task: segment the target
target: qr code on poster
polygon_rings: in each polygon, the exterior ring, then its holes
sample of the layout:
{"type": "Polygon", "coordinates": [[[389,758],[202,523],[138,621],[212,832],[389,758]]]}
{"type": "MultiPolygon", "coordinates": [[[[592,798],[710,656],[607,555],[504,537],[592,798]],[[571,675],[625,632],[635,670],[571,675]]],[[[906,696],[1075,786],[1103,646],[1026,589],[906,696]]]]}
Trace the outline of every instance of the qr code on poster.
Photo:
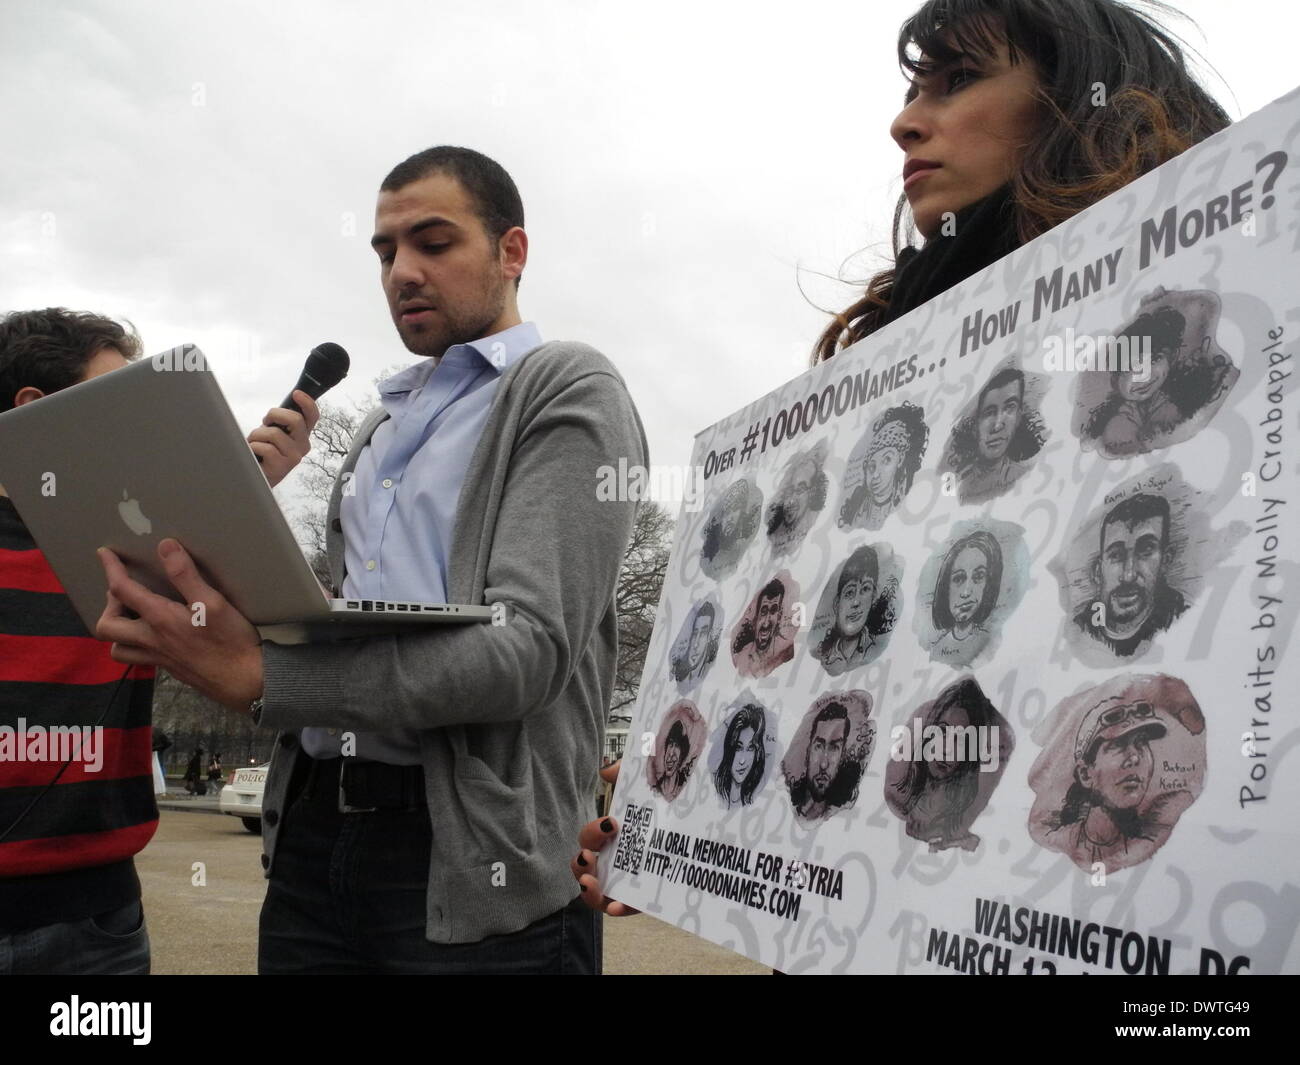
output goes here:
{"type": "Polygon", "coordinates": [[[614,861],[614,868],[627,871],[633,875],[639,874],[654,819],[653,807],[628,804],[620,829],[618,845],[614,861]]]}

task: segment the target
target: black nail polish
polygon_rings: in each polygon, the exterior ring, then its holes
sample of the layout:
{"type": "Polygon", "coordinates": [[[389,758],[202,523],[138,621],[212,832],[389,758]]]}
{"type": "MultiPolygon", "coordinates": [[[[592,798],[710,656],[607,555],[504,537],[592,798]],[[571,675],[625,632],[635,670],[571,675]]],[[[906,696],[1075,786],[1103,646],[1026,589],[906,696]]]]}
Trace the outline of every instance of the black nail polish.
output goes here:
{"type": "Polygon", "coordinates": [[[586,868],[588,864],[581,853],[577,857],[577,864],[582,867],[586,868]]]}
{"type": "Polygon", "coordinates": [[[611,832],[613,830],[613,826],[611,820],[606,818],[601,821],[600,826],[601,831],[607,833],[611,832]]]}

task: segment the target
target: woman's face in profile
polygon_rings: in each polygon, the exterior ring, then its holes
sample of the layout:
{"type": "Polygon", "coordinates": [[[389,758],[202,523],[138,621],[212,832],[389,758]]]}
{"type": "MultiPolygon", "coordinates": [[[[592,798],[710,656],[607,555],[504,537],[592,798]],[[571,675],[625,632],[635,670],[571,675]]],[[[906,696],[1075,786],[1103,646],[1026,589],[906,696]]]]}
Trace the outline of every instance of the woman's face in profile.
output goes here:
{"type": "Polygon", "coordinates": [[[955,212],[987,196],[1010,180],[1022,149],[1030,142],[1040,109],[1034,93],[1040,82],[1035,64],[1023,54],[1013,66],[1004,40],[989,60],[973,56],[960,57],[925,76],[917,76],[908,91],[905,106],[891,125],[890,134],[905,152],[904,192],[912,209],[918,231],[928,239],[940,232],[946,212],[955,212]]]}

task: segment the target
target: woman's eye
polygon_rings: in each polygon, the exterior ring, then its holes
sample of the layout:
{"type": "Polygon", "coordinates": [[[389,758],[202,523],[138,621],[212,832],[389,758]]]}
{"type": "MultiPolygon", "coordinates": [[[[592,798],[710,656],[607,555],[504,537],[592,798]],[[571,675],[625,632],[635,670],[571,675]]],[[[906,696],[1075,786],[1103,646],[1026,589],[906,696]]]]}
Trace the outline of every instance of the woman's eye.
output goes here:
{"type": "Polygon", "coordinates": [[[977,72],[971,69],[962,67],[951,71],[948,76],[948,91],[951,92],[963,86],[973,80],[977,77],[977,72]]]}

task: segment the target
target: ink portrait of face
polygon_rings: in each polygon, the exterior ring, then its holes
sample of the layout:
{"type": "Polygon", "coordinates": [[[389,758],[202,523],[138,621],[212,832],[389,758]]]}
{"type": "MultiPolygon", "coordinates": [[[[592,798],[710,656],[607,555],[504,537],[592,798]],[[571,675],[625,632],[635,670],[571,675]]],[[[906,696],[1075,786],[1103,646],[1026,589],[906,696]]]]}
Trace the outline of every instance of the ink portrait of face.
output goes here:
{"type": "Polygon", "coordinates": [[[782,760],[782,770],[796,816],[805,821],[819,821],[839,810],[849,808],[856,802],[860,782],[874,744],[875,726],[870,719],[871,701],[867,693],[859,691],[829,693],[818,698],[805,716],[795,740],[782,760]]]}
{"type": "Polygon", "coordinates": [[[971,542],[953,553],[946,586],[947,612],[954,622],[948,630],[958,639],[963,639],[970,635],[977,623],[977,613],[986,619],[996,601],[1001,565],[1000,551],[994,542],[990,543],[971,542]],[[996,576],[990,585],[990,572],[996,576]]]}
{"type": "Polygon", "coordinates": [[[766,653],[770,650],[775,634],[779,630],[783,611],[784,595],[779,589],[769,594],[759,596],[756,627],[755,645],[759,652],[766,653]]]}
{"type": "Polygon", "coordinates": [[[981,840],[970,828],[987,805],[1002,776],[1016,744],[1013,729],[984,694],[974,677],[966,677],[946,687],[933,701],[924,704],[891,733],[890,761],[886,768],[885,799],[892,812],[904,822],[908,836],[928,844],[931,853],[955,847],[973,852],[981,840]]]}
{"type": "Polygon", "coordinates": [[[983,519],[958,523],[964,534],[953,537],[941,555],[933,556],[923,571],[922,580],[932,573],[928,618],[917,618],[914,623],[933,660],[956,666],[966,666],[992,654],[1001,625],[1022,596],[1028,580],[1028,553],[1023,542],[1023,532],[1018,526],[983,519]]]}
{"type": "Polygon", "coordinates": [[[742,697],[744,701],[725,723],[722,730],[721,749],[712,765],[712,774],[716,792],[726,808],[751,804],[764,780],[775,736],[768,719],[767,711],[746,692],[742,697]]]}
{"type": "Polygon", "coordinates": [[[711,507],[702,530],[702,543],[699,552],[699,568],[715,580],[724,580],[734,572],[762,523],[763,515],[763,493],[750,481],[742,479],[733,483],[711,507]]]}
{"type": "Polygon", "coordinates": [[[683,692],[690,690],[706,677],[717,656],[723,625],[721,611],[714,598],[710,596],[697,604],[689,613],[677,635],[670,652],[669,665],[672,678],[683,692]]]}
{"type": "Polygon", "coordinates": [[[1032,466],[1032,460],[1040,453],[1049,433],[1036,407],[1047,387],[1046,375],[1028,375],[1013,365],[1007,364],[993,374],[980,390],[975,401],[957,419],[940,464],[940,471],[956,475],[959,503],[981,503],[1005,494],[1032,466]]]}
{"type": "Polygon", "coordinates": [[[774,498],[767,511],[767,533],[775,556],[791,553],[798,549],[825,504],[829,482],[823,469],[828,451],[828,444],[824,440],[810,449],[797,453],[788,463],[774,498]]]}
{"type": "Polygon", "coordinates": [[[754,484],[744,478],[733,483],[713,505],[704,523],[702,531],[701,566],[706,575],[716,580],[724,579],[733,573],[746,549],[753,540],[761,524],[763,505],[763,495],[754,484]]]}
{"type": "Polygon", "coordinates": [[[908,402],[885,411],[873,422],[871,431],[850,453],[844,486],[847,496],[840,510],[839,525],[845,528],[878,529],[911,489],[915,475],[920,469],[929,438],[929,431],[921,408],[908,402]]]}
{"type": "Polygon", "coordinates": [[[798,626],[794,622],[791,605],[798,601],[798,589],[788,572],[783,570],[762,586],[739,623],[733,629],[731,646],[733,663],[740,674],[747,677],[765,676],[793,657],[793,641],[798,626]]]}
{"type": "Polygon", "coordinates": [[[1102,521],[1097,554],[1092,569],[1094,595],[1074,611],[1074,624],[1081,631],[1122,659],[1134,656],[1157,634],[1168,629],[1187,609],[1186,599],[1168,580],[1167,565],[1171,552],[1172,513],[1168,500],[1158,493],[1138,492],[1124,498],[1107,512],[1102,521]]]}
{"type": "Polygon", "coordinates": [[[693,703],[688,700],[681,700],[673,705],[664,718],[657,733],[654,751],[646,761],[646,779],[650,789],[670,802],[676,799],[687,783],[704,745],[706,730],[702,717],[693,703]]]}
{"type": "Polygon", "coordinates": [[[898,484],[900,469],[904,452],[900,446],[885,445],[870,453],[864,463],[864,478],[870,499],[877,505],[883,507],[892,503],[898,484]]]}
{"type": "Polygon", "coordinates": [[[1138,315],[1119,329],[1112,342],[1108,337],[1079,377],[1073,426],[1086,450],[1097,450],[1106,458],[1119,459],[1167,447],[1191,438],[1212,419],[1240,375],[1229,356],[1219,347],[1216,334],[1222,305],[1218,294],[1208,290],[1172,291],[1158,288],[1144,298],[1138,315]]]}
{"type": "Polygon", "coordinates": [[[1034,732],[1044,747],[1029,775],[1036,798],[1030,817],[1030,833],[1039,845],[1068,854],[1079,868],[1091,871],[1097,862],[1112,872],[1144,861],[1163,845],[1181,815],[1202,790],[1205,766],[1204,718],[1188,687],[1179,679],[1163,675],[1119,677],[1065,700],[1034,732]]]}
{"type": "Polygon", "coordinates": [[[875,660],[884,650],[901,609],[900,581],[901,564],[896,563],[892,548],[885,544],[858,546],[832,575],[823,592],[809,635],[809,650],[830,676],[837,676],[875,660]]]}
{"type": "Polygon", "coordinates": [[[978,415],[978,447],[981,458],[987,462],[996,462],[1004,456],[1021,419],[1023,400],[1023,381],[1012,381],[986,391],[982,397],[978,415]]]}

